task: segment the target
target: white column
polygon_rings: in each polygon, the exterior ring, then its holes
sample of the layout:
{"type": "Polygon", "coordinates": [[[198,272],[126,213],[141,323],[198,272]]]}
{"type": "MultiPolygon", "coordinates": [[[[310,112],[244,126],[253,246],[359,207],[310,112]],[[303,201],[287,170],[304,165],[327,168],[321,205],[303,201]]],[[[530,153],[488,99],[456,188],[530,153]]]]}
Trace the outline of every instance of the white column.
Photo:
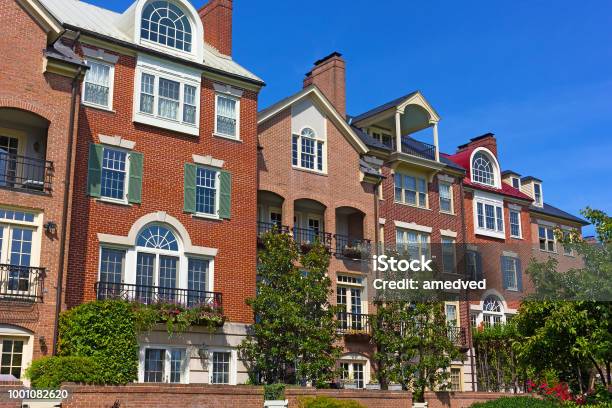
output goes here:
{"type": "Polygon", "coordinates": [[[439,162],[440,160],[439,153],[439,149],[438,130],[438,122],[433,122],[433,134],[435,150],[435,160],[439,162]]]}
{"type": "Polygon", "coordinates": [[[395,118],[396,146],[396,150],[397,152],[401,153],[401,118],[401,114],[399,110],[397,110],[395,114],[395,118]]]}

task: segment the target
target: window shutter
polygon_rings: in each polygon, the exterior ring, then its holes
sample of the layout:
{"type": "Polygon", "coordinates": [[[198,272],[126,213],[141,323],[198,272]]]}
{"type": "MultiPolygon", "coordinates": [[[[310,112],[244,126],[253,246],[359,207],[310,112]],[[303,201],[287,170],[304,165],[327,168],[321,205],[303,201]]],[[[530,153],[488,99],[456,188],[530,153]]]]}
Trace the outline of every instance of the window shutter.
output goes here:
{"type": "Polygon", "coordinates": [[[88,184],[87,182],[88,190],[88,195],[94,197],[101,197],[101,177],[103,153],[103,146],[98,144],[91,143],[89,148],[88,169],[88,184]]]}
{"type": "Polygon", "coordinates": [[[479,281],[483,279],[484,278],[483,274],[482,265],[482,258],[480,253],[479,252],[475,252],[476,266],[476,280],[479,281]]]}
{"type": "Polygon", "coordinates": [[[184,211],[190,213],[196,213],[196,176],[197,168],[195,164],[185,163],[184,170],[185,170],[184,179],[184,211]]]}
{"type": "Polygon", "coordinates": [[[143,159],[143,153],[131,152],[129,156],[130,163],[129,172],[128,201],[131,203],[141,203],[142,187],[143,159]]]}
{"type": "Polygon", "coordinates": [[[231,173],[226,171],[220,170],[220,202],[218,214],[219,214],[220,218],[226,219],[230,219],[231,209],[231,173]]]}
{"type": "Polygon", "coordinates": [[[517,283],[518,291],[523,291],[523,287],[522,270],[520,257],[516,259],[517,279],[517,283]]]}
{"type": "Polygon", "coordinates": [[[507,257],[503,256],[501,258],[501,267],[502,281],[503,287],[504,289],[508,289],[508,285],[507,284],[508,280],[506,278],[506,271],[505,266],[506,258],[507,257]]]}

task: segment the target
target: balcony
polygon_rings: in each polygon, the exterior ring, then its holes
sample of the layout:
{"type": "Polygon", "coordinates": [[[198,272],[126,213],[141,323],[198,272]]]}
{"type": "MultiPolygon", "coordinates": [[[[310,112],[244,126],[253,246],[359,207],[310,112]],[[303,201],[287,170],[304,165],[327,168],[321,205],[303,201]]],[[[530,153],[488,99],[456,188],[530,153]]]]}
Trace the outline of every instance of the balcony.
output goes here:
{"type": "Polygon", "coordinates": [[[461,327],[449,326],[447,330],[447,334],[448,338],[452,341],[454,345],[462,349],[464,348],[468,348],[468,344],[467,340],[466,329],[465,327],[461,327]]]}
{"type": "Polygon", "coordinates": [[[293,228],[293,233],[294,241],[298,244],[300,248],[303,252],[307,252],[311,250],[315,243],[319,242],[329,250],[331,250],[331,246],[332,234],[308,228],[293,228]]]}
{"type": "Polygon", "coordinates": [[[96,282],[95,287],[96,295],[98,300],[114,299],[140,303],[148,305],[163,303],[170,303],[179,305],[188,308],[207,306],[220,313],[222,310],[222,294],[218,292],[211,292],[195,290],[163,287],[107,282],[96,282]]]}
{"type": "Polygon", "coordinates": [[[52,189],[53,167],[52,162],[36,158],[21,156],[4,152],[0,150],[0,188],[6,188],[18,190],[23,190],[32,192],[51,193],[52,189]]]}
{"type": "Polygon", "coordinates": [[[370,257],[371,249],[371,244],[370,240],[352,237],[347,235],[335,234],[334,236],[336,244],[336,248],[335,253],[337,257],[342,257],[348,259],[361,260],[365,260],[370,257]]]}
{"type": "Polygon", "coordinates": [[[370,322],[370,315],[366,314],[362,314],[345,312],[340,312],[337,314],[337,318],[339,326],[339,332],[347,336],[355,335],[359,336],[361,335],[366,336],[370,335],[371,331],[370,322]]]}
{"type": "Polygon", "coordinates": [[[423,142],[417,140],[409,136],[402,136],[401,152],[403,153],[429,160],[436,160],[436,146],[423,142]]]}
{"type": "Polygon", "coordinates": [[[280,225],[275,223],[265,222],[258,221],[257,226],[257,230],[258,246],[261,247],[263,246],[263,237],[266,233],[270,233],[289,234],[290,231],[288,226],[280,225]]]}
{"type": "Polygon", "coordinates": [[[16,265],[0,264],[0,300],[7,301],[34,302],[42,302],[43,296],[45,272],[44,268],[22,266],[16,265]]]}

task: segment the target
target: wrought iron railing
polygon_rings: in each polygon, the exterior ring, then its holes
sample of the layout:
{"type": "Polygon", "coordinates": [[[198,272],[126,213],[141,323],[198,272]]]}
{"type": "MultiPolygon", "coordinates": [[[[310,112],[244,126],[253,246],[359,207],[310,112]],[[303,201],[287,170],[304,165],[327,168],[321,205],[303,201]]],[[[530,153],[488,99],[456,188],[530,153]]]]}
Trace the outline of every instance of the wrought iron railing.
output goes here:
{"type": "Polygon", "coordinates": [[[334,235],[336,246],[336,256],[340,256],[351,259],[368,259],[371,252],[371,241],[366,239],[353,237],[346,235],[336,234],[334,235]]]}
{"type": "Polygon", "coordinates": [[[10,154],[0,151],[0,188],[10,188],[49,193],[52,191],[53,166],[53,162],[40,159],[10,154]]]}
{"type": "Polygon", "coordinates": [[[33,302],[42,302],[43,296],[45,272],[44,268],[4,264],[0,264],[0,300],[24,301],[33,302]]]}
{"type": "Polygon", "coordinates": [[[345,312],[338,312],[337,316],[339,331],[345,334],[370,334],[370,315],[366,314],[353,313],[345,312]]]}
{"type": "Polygon", "coordinates": [[[461,327],[449,326],[447,329],[447,334],[448,338],[452,341],[454,345],[459,346],[467,346],[467,340],[466,329],[465,327],[461,327]]]}
{"type": "Polygon", "coordinates": [[[423,158],[431,160],[435,160],[436,152],[436,146],[424,142],[418,141],[408,136],[402,136],[402,142],[401,150],[403,154],[404,153],[423,158]]]}
{"type": "Polygon", "coordinates": [[[297,228],[293,227],[293,236],[296,243],[304,250],[311,248],[316,242],[319,242],[329,249],[331,249],[332,234],[325,232],[317,231],[313,229],[305,228],[297,228]]]}
{"type": "Polygon", "coordinates": [[[96,294],[98,300],[113,299],[117,299],[146,304],[169,303],[177,304],[186,307],[192,307],[207,306],[214,310],[221,310],[222,306],[222,297],[221,293],[186,289],[141,285],[120,283],[106,282],[97,282],[95,285],[96,294]]]}
{"type": "Polygon", "coordinates": [[[274,232],[277,233],[289,233],[289,227],[282,225],[274,223],[266,222],[257,222],[257,233],[260,238],[266,233],[274,232]]]}

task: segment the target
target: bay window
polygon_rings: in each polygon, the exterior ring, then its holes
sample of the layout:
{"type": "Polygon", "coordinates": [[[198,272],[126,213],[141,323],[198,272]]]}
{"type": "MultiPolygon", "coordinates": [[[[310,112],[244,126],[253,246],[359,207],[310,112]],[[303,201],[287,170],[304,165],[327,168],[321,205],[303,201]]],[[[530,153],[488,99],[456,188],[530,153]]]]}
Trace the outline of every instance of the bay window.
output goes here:
{"type": "Polygon", "coordinates": [[[495,199],[480,197],[475,194],[475,231],[477,234],[491,236],[496,238],[505,239],[504,229],[503,201],[495,199]]]}

